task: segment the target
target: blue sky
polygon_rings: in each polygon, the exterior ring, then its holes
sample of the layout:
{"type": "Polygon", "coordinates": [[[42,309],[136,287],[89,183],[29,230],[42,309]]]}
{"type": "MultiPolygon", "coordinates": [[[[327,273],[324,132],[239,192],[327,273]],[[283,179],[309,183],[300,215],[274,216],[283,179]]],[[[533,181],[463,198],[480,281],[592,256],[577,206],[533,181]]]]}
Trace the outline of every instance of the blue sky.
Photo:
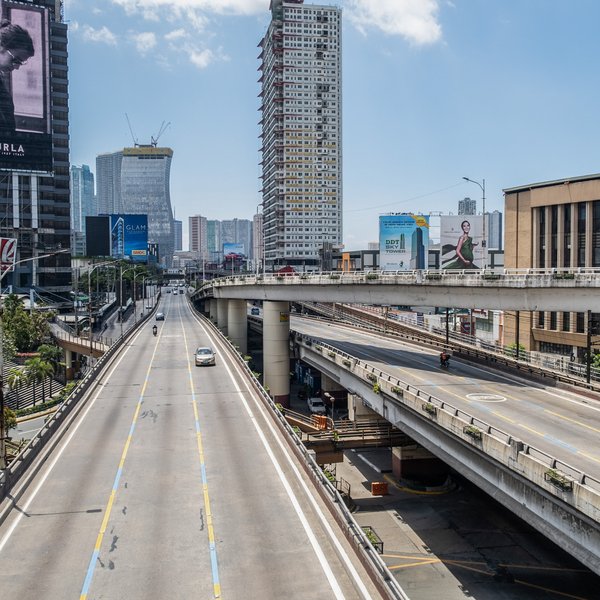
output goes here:
{"type": "MultiPolygon", "coordinates": [[[[481,189],[461,178],[486,179],[486,210],[503,210],[503,188],[600,172],[598,103],[600,76],[596,64],[600,51],[600,1],[584,0],[328,0],[344,8],[343,65],[344,240],[347,250],[359,249],[378,239],[378,215],[389,212],[457,212],[457,201],[467,196],[481,200],[481,189]]],[[[117,150],[133,143],[124,113],[128,113],[137,141],[146,144],[165,122],[170,124],[158,142],[174,149],[171,178],[172,202],[186,232],[188,215],[201,214],[213,219],[252,218],[260,199],[257,45],[269,24],[269,0],[65,0],[65,12],[69,27],[71,163],[95,165],[96,154],[117,150]]]]}

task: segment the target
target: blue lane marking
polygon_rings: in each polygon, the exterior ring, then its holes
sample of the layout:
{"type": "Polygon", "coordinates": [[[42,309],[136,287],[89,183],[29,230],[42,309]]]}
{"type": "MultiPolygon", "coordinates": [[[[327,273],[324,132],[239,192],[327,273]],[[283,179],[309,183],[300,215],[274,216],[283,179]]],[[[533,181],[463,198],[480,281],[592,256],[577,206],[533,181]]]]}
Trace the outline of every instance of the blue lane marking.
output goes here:
{"type": "Polygon", "coordinates": [[[579,453],[578,449],[567,443],[552,436],[548,434],[545,434],[544,437],[546,439],[557,445],[558,445],[566,449],[575,454],[579,453]]]}

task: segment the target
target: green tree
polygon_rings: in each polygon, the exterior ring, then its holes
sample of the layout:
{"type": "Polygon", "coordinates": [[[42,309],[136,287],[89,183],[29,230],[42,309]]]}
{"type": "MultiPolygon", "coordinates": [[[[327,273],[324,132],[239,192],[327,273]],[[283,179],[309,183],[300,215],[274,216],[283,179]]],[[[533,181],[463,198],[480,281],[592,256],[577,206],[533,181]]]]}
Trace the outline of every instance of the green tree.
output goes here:
{"type": "Polygon", "coordinates": [[[41,359],[46,362],[52,365],[54,373],[58,372],[58,367],[62,364],[61,360],[63,356],[62,350],[58,346],[47,344],[41,344],[37,350],[41,359]]]}
{"type": "Polygon", "coordinates": [[[42,403],[45,399],[45,380],[52,375],[54,371],[52,365],[38,357],[28,359],[25,363],[25,370],[28,383],[29,382],[33,385],[34,395],[34,406],[36,401],[36,396],[35,385],[40,382],[42,386],[42,403]]]}
{"type": "Polygon", "coordinates": [[[17,422],[16,413],[9,408],[5,406],[4,409],[4,419],[5,431],[3,435],[8,436],[9,430],[17,426],[17,422]]]}
{"type": "Polygon", "coordinates": [[[10,390],[15,390],[16,394],[16,405],[17,411],[19,408],[19,391],[22,386],[27,380],[27,376],[22,368],[10,368],[6,380],[7,384],[10,390]]]}
{"type": "MultiPolygon", "coordinates": [[[[516,357],[517,353],[517,346],[516,342],[514,342],[505,347],[505,354],[512,357],[516,357]]],[[[519,343],[518,346],[519,357],[521,358],[525,357],[526,353],[526,349],[524,345],[519,343]]]]}

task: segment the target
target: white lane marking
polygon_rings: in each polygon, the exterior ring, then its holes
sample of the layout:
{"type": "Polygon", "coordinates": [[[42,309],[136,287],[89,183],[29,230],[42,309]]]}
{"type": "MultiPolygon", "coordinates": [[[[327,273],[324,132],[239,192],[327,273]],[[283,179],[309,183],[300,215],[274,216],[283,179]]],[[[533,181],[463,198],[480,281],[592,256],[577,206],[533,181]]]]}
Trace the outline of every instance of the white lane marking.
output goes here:
{"type": "Polygon", "coordinates": [[[506,397],[497,394],[485,393],[472,393],[465,396],[470,400],[478,402],[482,402],[497,403],[506,401],[506,397]]]}
{"type": "MultiPolygon", "coordinates": [[[[230,370],[228,364],[224,361],[223,363],[258,434],[301,522],[334,592],[337,598],[344,598],[343,593],[319,544],[298,502],[261,428],[237,382],[230,370]]],[[[336,548],[346,567],[351,574],[356,586],[366,600],[370,600],[371,596],[365,586],[317,503],[293,461],[288,450],[279,438],[279,433],[270,422],[270,419],[261,403],[254,398],[254,392],[246,381],[245,376],[234,362],[234,367],[258,409],[261,413],[270,431],[305,493],[315,512],[336,548]]],[[[192,315],[199,323],[209,337],[213,335],[192,313],[192,315]]],[[[221,347],[221,351],[225,353],[224,345],[218,338],[214,337],[214,342],[221,347]]]]}
{"type": "MultiPolygon", "coordinates": [[[[41,489],[48,477],[82,424],[95,403],[100,394],[104,391],[104,387],[100,386],[97,392],[82,415],[78,417],[78,421],[58,452],[55,457],[48,466],[46,471],[33,491],[25,503],[21,508],[21,510],[16,518],[0,541],[0,552],[1,552],[33,501],[41,489]]],[[[130,344],[126,344],[125,350],[122,355],[107,374],[106,378],[109,379],[133,346],[130,344]]],[[[132,344],[146,327],[141,327],[138,332],[131,340],[132,344]]]]}

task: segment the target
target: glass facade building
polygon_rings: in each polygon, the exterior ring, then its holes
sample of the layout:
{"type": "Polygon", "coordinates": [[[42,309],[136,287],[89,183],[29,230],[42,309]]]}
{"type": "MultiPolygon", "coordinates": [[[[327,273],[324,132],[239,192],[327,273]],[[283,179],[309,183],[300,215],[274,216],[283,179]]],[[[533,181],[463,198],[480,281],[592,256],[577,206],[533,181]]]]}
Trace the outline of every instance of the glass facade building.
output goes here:
{"type": "Polygon", "coordinates": [[[148,214],[148,243],[158,243],[159,249],[160,264],[167,268],[171,267],[174,251],[174,234],[173,215],[170,197],[170,170],[173,153],[172,149],[141,145],[131,148],[124,148],[120,175],[122,208],[125,214],[148,214]]]}
{"type": "Polygon", "coordinates": [[[76,166],[74,164],[71,168],[71,230],[85,233],[85,216],[96,216],[97,212],[95,204],[94,187],[94,176],[88,165],[76,166]]]}
{"type": "Polygon", "coordinates": [[[123,214],[124,212],[121,201],[121,167],[123,155],[122,151],[111,153],[107,153],[97,156],[96,161],[97,204],[98,214],[123,214]]]}

